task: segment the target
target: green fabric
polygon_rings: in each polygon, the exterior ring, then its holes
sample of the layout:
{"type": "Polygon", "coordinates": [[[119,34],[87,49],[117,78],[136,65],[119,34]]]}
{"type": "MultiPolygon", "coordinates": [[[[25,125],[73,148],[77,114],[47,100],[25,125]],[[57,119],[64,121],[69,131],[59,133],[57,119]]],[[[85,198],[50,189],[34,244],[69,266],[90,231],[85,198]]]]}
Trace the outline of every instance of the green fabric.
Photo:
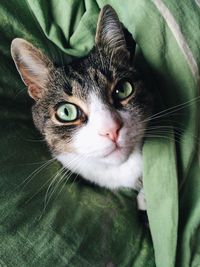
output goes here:
{"type": "Polygon", "coordinates": [[[149,267],[153,266],[164,267],[198,267],[200,263],[200,171],[197,157],[199,117],[199,102],[193,99],[199,95],[198,65],[200,61],[199,41],[200,9],[199,1],[147,0],[127,0],[124,4],[119,0],[58,0],[41,1],[27,0],[17,0],[13,1],[1,1],[0,6],[0,178],[0,266],[76,266],[120,266],[149,267]],[[164,124],[170,126],[167,132],[160,132],[160,137],[146,139],[143,150],[144,164],[144,184],[150,227],[150,232],[139,222],[136,204],[136,193],[129,190],[113,192],[96,187],[79,179],[75,176],[62,186],[58,187],[50,202],[45,207],[45,195],[53,177],[61,167],[57,161],[49,161],[50,155],[41,137],[33,126],[30,108],[32,103],[10,57],[10,44],[13,38],[18,37],[24,38],[43,50],[54,62],[61,64],[69,62],[73,56],[85,56],[93,45],[96,23],[100,7],[109,3],[114,7],[123,23],[133,35],[140,48],[137,57],[137,65],[143,66],[147,64],[156,87],[155,91],[160,99],[160,108],[169,108],[185,102],[192,101],[169,116],[163,118],[164,124]],[[179,134],[174,136],[178,128],[179,134]]]}

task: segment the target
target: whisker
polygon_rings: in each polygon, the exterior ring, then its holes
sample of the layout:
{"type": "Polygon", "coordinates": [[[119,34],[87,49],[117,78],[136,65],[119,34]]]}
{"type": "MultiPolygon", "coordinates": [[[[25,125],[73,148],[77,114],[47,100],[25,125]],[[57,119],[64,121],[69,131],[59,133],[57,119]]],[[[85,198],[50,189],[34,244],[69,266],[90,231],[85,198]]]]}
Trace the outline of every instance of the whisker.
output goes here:
{"type": "Polygon", "coordinates": [[[59,195],[62,191],[70,178],[74,173],[72,171],[70,174],[69,172],[69,176],[68,174],[65,178],[64,176],[63,182],[64,180],[63,186],[62,184],[61,188],[57,194],[56,198],[55,196],[55,201],[57,199],[59,195]]]}
{"type": "Polygon", "coordinates": [[[70,184],[70,189],[72,189],[72,187],[75,182],[77,178],[80,174],[81,173],[77,173],[77,174],[74,179],[71,185],[70,184]]]}
{"type": "MultiPolygon", "coordinates": [[[[190,100],[180,104],[174,106],[161,111],[156,113],[151,116],[147,118],[148,120],[149,121],[153,119],[155,119],[159,118],[163,116],[166,116],[175,112],[179,110],[181,110],[200,100],[200,96],[198,96],[190,100]]],[[[146,122],[146,120],[143,120],[143,122],[146,122]]]]}
{"type": "Polygon", "coordinates": [[[25,204],[29,203],[33,198],[41,192],[44,187],[45,189],[45,186],[49,183],[52,178],[53,177],[50,177],[36,192],[27,200],[26,200],[25,204]]]}
{"type": "MultiPolygon", "coordinates": [[[[68,168],[67,170],[65,165],[63,168],[62,166],[62,171],[56,174],[56,175],[53,179],[49,186],[45,195],[44,204],[43,213],[44,213],[53,195],[57,190],[59,186],[59,184],[60,184],[67,173],[71,172],[68,168]],[[57,177],[63,173],[64,170],[64,173],[60,178],[58,181],[57,185],[50,191],[50,189],[52,186],[56,181],[57,177]]],[[[73,159],[69,162],[67,167],[69,168],[73,161],[74,162],[78,162],[78,161],[80,158],[80,156],[77,157],[73,159]]]]}
{"type": "MultiPolygon", "coordinates": [[[[65,167],[61,167],[59,171],[57,172],[55,176],[51,177],[52,178],[50,183],[46,191],[45,198],[44,199],[44,203],[46,203],[48,198],[48,194],[49,194],[51,188],[56,181],[57,177],[63,173],[64,170],[65,172],[65,167]]],[[[51,193],[50,194],[51,196],[51,193]]]]}
{"type": "Polygon", "coordinates": [[[57,159],[53,158],[47,161],[42,165],[35,170],[26,178],[18,185],[17,185],[16,189],[22,186],[23,186],[22,189],[30,183],[35,176],[48,166],[56,160],[57,159]]]}

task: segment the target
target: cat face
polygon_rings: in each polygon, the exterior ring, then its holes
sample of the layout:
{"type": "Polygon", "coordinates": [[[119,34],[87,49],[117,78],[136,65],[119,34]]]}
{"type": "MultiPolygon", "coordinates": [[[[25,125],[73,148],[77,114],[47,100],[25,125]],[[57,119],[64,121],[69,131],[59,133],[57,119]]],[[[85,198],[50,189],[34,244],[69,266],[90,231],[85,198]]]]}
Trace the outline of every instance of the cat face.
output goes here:
{"type": "Polygon", "coordinates": [[[151,108],[151,98],[148,91],[140,77],[133,66],[131,57],[134,52],[134,47],[130,47],[122,29],[122,27],[115,12],[110,6],[106,6],[101,11],[98,22],[94,47],[87,57],[74,61],[71,65],[60,67],[55,67],[52,62],[37,49],[25,40],[17,38],[12,43],[11,50],[14,61],[21,76],[28,89],[29,94],[35,101],[32,111],[35,125],[44,136],[53,154],[58,157],[62,154],[62,157],[72,154],[85,159],[104,163],[108,165],[117,165],[126,161],[134,149],[141,143],[142,137],[146,127],[146,119],[149,115],[151,108]]]}

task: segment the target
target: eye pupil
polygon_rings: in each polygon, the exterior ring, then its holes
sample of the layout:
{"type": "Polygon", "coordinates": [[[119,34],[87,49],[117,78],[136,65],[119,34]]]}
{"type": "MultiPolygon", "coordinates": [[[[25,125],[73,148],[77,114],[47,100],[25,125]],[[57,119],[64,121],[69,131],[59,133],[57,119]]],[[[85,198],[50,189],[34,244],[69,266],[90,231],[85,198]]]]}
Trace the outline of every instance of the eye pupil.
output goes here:
{"type": "Polygon", "coordinates": [[[68,117],[69,115],[69,113],[67,108],[65,106],[64,111],[64,112],[68,117]]]}

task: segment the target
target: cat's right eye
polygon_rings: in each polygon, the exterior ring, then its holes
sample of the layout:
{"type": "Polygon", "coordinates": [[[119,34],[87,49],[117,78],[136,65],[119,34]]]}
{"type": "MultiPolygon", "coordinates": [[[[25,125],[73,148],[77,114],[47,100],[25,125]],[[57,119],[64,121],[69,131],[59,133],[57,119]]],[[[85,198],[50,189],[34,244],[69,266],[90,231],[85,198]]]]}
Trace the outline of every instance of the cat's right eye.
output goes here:
{"type": "Polygon", "coordinates": [[[122,101],[126,99],[134,92],[134,87],[130,84],[132,83],[127,82],[123,82],[118,84],[117,85],[114,91],[113,92],[113,98],[121,102],[122,101]]]}
{"type": "Polygon", "coordinates": [[[59,105],[56,112],[56,117],[59,121],[64,122],[72,122],[78,119],[79,115],[79,111],[76,105],[69,103],[63,103],[59,105]]]}

